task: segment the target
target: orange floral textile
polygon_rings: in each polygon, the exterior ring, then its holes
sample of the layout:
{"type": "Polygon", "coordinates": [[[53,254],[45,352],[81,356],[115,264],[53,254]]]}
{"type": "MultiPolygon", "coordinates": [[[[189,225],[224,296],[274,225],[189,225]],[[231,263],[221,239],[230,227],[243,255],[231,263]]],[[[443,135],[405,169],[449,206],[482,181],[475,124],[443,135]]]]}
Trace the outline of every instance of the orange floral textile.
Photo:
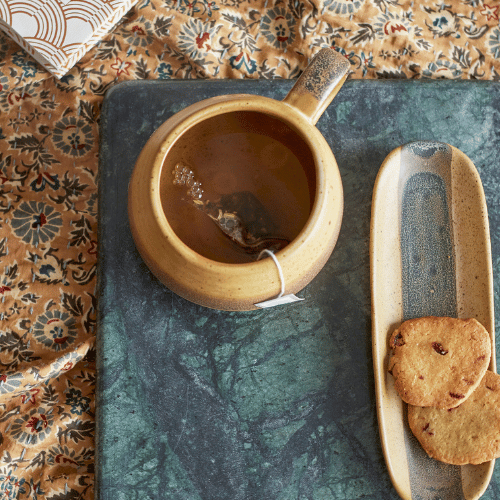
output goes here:
{"type": "Polygon", "coordinates": [[[98,130],[100,108],[106,91],[117,82],[135,79],[238,78],[296,78],[305,67],[311,56],[323,47],[332,47],[350,60],[353,78],[435,78],[500,80],[500,1],[459,0],[448,4],[422,0],[140,0],[117,27],[60,80],[51,76],[3,33],[0,38],[0,498],[65,500],[94,498],[95,345],[96,307],[98,130]]]}

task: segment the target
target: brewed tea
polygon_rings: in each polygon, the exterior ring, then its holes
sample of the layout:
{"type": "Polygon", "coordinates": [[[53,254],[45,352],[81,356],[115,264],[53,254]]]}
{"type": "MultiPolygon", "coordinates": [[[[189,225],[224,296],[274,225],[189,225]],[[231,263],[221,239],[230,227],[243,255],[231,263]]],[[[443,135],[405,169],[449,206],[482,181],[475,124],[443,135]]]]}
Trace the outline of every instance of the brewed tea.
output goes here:
{"type": "Polygon", "coordinates": [[[271,236],[285,242],[293,240],[304,226],[309,216],[314,196],[315,175],[312,156],[304,140],[293,130],[280,120],[255,112],[233,112],[207,119],[184,133],[174,144],[169,151],[162,168],[160,189],[163,208],[170,225],[180,239],[198,253],[213,260],[230,263],[240,263],[255,260],[255,256],[210,220],[202,210],[197,209],[193,200],[197,198],[198,207],[211,200],[238,200],[240,214],[259,209],[264,214],[268,228],[272,228],[271,236]],[[175,182],[175,175],[179,176],[182,164],[189,166],[183,174],[192,176],[185,183],[175,182]]]}
{"type": "Polygon", "coordinates": [[[267,210],[251,192],[245,191],[224,195],[216,200],[203,199],[203,190],[200,182],[196,180],[195,174],[187,165],[177,164],[172,174],[172,184],[176,186],[183,186],[187,188],[185,200],[210,218],[222,232],[248,254],[259,254],[264,250],[269,250],[275,252],[283,248],[290,242],[287,238],[279,236],[276,226],[267,210]]]}

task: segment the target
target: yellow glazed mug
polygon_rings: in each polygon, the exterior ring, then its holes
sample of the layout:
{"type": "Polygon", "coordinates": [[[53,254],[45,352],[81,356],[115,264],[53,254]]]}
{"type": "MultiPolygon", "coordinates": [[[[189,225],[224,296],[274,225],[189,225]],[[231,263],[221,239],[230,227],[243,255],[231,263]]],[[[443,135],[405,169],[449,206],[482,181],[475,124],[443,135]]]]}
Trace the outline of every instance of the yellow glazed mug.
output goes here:
{"type": "Polygon", "coordinates": [[[154,275],[173,292],[194,303],[211,308],[231,311],[256,309],[255,304],[273,298],[281,293],[296,294],[316,276],[328,260],[337,241],[343,215],[343,189],[337,164],[329,145],[315,126],[318,120],[347,78],[349,66],[348,60],[332,49],[322,49],[316,55],[282,102],[262,96],[241,94],[220,96],[198,102],[177,113],[161,125],[148,141],[137,160],[130,182],[128,205],[131,230],[138,251],[154,275]],[[194,251],[181,240],[173,230],[163,208],[160,192],[162,171],[167,156],[172,154],[183,135],[199,126],[203,121],[234,112],[259,113],[259,123],[276,119],[298,135],[307,147],[311,165],[305,166],[310,172],[312,205],[308,219],[296,238],[275,254],[275,259],[267,258],[245,263],[226,263],[207,258],[194,251]]]}

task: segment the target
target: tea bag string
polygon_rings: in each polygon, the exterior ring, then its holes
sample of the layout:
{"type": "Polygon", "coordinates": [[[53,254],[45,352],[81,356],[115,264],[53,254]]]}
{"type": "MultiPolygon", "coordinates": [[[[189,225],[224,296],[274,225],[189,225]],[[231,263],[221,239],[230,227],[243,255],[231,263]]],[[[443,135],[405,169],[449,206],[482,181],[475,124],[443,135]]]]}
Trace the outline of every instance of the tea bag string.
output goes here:
{"type": "Polygon", "coordinates": [[[281,265],[278,260],[274,253],[268,249],[264,249],[259,255],[257,260],[260,260],[262,258],[263,254],[266,254],[270,256],[274,262],[278,270],[281,286],[281,290],[277,297],[275,298],[279,298],[283,296],[285,289],[285,282],[283,273],[281,265]]]}

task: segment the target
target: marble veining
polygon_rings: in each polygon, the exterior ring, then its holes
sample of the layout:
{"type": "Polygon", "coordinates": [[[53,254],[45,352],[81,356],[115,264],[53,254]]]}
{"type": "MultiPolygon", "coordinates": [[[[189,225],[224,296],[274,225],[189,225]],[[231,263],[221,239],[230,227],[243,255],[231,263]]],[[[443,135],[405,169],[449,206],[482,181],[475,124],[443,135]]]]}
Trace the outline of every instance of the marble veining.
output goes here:
{"type": "MultiPolygon", "coordinates": [[[[489,211],[495,281],[495,300],[498,310],[500,248],[499,244],[500,126],[499,120],[500,96],[498,84],[479,82],[416,82],[347,81],[317,125],[330,144],[341,170],[345,199],[344,219],[337,246],[323,271],[299,294],[306,301],[267,310],[238,313],[214,311],[184,301],[157,282],[135,251],[128,226],[126,200],[128,180],[136,157],[154,129],[174,112],[196,100],[224,93],[257,93],[282,99],[291,87],[290,81],[170,81],[166,82],[131,82],[118,85],[108,93],[101,116],[99,297],[97,429],[97,500],[249,500],[398,499],[386,470],[379,440],[372,373],[368,246],[371,197],[375,178],[383,159],[394,147],[415,140],[433,139],[455,145],[473,160],[483,180],[489,211]],[[475,107],[461,105],[466,100],[475,107]]],[[[500,498],[500,474],[497,470],[483,499],[500,498]]]]}

